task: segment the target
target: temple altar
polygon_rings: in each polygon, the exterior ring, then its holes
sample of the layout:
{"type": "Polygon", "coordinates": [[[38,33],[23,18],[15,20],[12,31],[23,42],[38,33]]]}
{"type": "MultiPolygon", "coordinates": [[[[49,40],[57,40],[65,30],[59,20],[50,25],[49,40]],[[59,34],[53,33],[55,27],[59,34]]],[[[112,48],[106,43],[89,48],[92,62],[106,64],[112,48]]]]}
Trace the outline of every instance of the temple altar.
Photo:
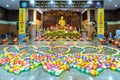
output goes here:
{"type": "Polygon", "coordinates": [[[61,31],[68,32],[72,32],[76,30],[73,26],[72,24],[66,24],[66,21],[65,21],[63,16],[62,15],[55,26],[55,23],[51,23],[50,27],[51,28],[46,30],[49,31],[53,31],[51,32],[56,31],[61,31]]]}
{"type": "Polygon", "coordinates": [[[71,24],[66,24],[66,21],[65,21],[63,16],[61,16],[56,24],[54,23],[53,23],[50,25],[50,29],[49,27],[45,33],[46,36],[53,37],[57,37],[55,36],[61,37],[62,35],[63,38],[70,37],[75,37],[79,35],[79,34],[76,29],[77,28],[73,27],[74,26],[70,23],[71,24]]]}

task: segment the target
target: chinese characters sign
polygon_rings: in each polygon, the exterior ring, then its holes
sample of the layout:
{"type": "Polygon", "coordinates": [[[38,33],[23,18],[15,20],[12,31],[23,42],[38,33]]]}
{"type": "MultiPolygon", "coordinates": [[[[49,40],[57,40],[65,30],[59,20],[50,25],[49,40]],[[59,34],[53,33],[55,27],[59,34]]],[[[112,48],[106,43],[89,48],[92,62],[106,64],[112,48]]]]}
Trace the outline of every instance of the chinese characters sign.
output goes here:
{"type": "Polygon", "coordinates": [[[19,34],[25,34],[26,30],[25,32],[26,24],[26,9],[24,8],[20,8],[19,11],[19,34]]]}
{"type": "Polygon", "coordinates": [[[103,4],[104,6],[103,0],[99,1],[92,1],[91,5],[90,3],[89,5],[88,1],[72,1],[72,3],[70,3],[67,1],[55,1],[52,3],[51,4],[50,0],[46,1],[35,1],[35,4],[34,5],[29,2],[31,1],[20,1],[20,7],[23,8],[103,8],[104,7],[103,4]]]}
{"type": "Polygon", "coordinates": [[[98,36],[100,34],[104,35],[104,8],[99,8],[98,11],[98,36]]]}

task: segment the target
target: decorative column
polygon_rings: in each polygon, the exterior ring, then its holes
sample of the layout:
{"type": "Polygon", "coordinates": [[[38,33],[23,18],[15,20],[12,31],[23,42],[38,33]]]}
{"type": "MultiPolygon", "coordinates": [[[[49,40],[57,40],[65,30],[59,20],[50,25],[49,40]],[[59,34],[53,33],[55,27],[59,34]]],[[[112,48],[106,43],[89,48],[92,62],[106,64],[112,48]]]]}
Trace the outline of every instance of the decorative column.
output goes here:
{"type": "Polygon", "coordinates": [[[87,13],[87,18],[89,24],[90,22],[90,10],[88,8],[87,13]]]}
{"type": "Polygon", "coordinates": [[[37,12],[35,8],[33,11],[33,21],[35,25],[36,23],[37,12]]]}
{"type": "Polygon", "coordinates": [[[41,30],[42,28],[44,33],[44,31],[43,21],[44,19],[43,20],[44,12],[41,16],[41,22],[42,26],[41,24],[41,30]]]}

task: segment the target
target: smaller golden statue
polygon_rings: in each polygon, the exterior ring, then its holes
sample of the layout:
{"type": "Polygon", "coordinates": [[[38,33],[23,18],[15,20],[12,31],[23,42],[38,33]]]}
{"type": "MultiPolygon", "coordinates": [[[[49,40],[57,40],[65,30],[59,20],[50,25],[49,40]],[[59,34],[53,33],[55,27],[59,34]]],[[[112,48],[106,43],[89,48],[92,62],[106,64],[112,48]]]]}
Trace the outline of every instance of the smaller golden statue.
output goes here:
{"type": "Polygon", "coordinates": [[[59,21],[58,24],[58,30],[65,30],[67,28],[65,27],[66,23],[63,17],[64,16],[61,16],[59,21]]]}

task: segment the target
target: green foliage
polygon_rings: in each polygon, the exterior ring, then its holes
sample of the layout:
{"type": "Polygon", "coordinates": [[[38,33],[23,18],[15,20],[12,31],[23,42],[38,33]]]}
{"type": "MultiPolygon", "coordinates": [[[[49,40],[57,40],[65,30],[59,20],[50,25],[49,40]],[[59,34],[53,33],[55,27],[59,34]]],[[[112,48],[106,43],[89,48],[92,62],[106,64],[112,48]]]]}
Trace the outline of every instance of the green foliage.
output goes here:
{"type": "Polygon", "coordinates": [[[47,32],[46,31],[45,36],[52,37],[50,36],[55,37],[57,36],[59,39],[62,35],[62,38],[66,38],[67,37],[72,38],[70,37],[75,37],[79,36],[79,33],[77,32],[71,32],[59,31],[56,31],[52,32],[47,32]]]}

